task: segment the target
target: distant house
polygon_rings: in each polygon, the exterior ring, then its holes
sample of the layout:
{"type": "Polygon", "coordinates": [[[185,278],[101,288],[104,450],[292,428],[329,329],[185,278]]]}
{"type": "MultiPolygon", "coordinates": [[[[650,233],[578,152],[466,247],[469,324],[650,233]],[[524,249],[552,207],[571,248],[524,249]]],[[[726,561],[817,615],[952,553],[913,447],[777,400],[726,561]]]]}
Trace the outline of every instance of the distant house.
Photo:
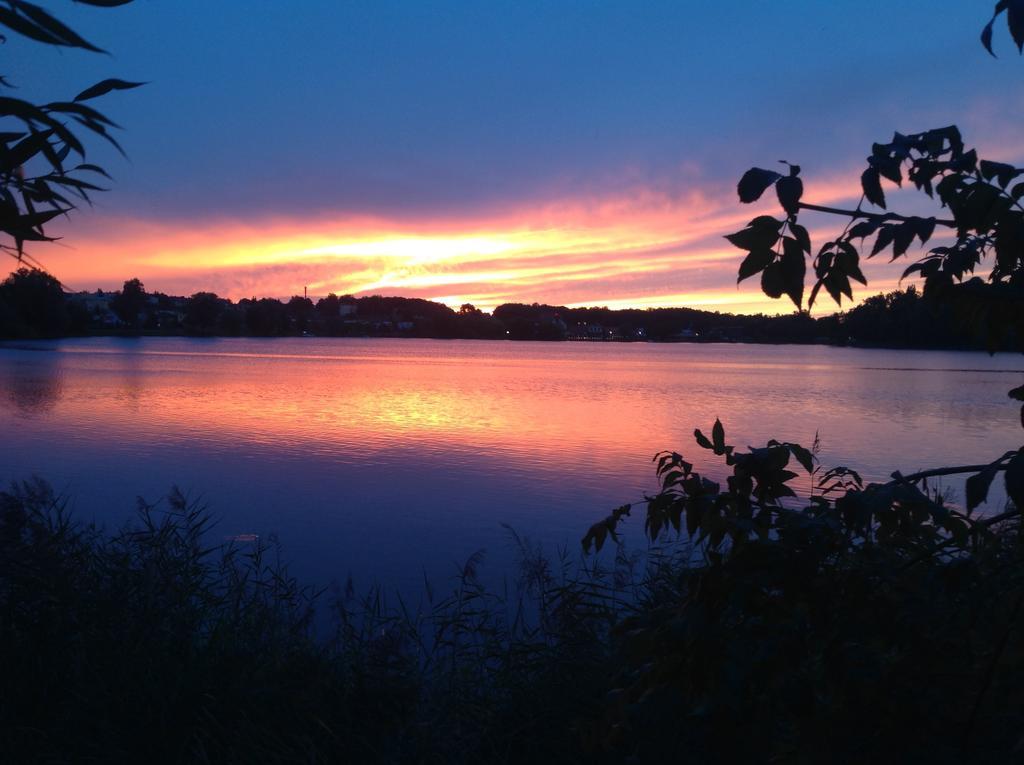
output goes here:
{"type": "Polygon", "coordinates": [[[568,340],[577,341],[587,340],[586,325],[582,323],[577,323],[568,329],[566,336],[568,340]]]}
{"type": "Polygon", "coordinates": [[[609,338],[610,334],[603,325],[592,323],[588,324],[580,322],[569,328],[566,334],[566,338],[570,340],[581,341],[602,341],[609,338]]]}
{"type": "Polygon", "coordinates": [[[339,301],[338,313],[340,317],[351,317],[357,315],[358,307],[355,298],[348,296],[343,296],[339,301]]]}
{"type": "Polygon", "coordinates": [[[80,305],[90,312],[109,310],[110,303],[116,293],[104,293],[101,289],[94,292],[88,292],[86,291],[74,293],[69,296],[70,301],[80,305]]]}
{"type": "Polygon", "coordinates": [[[728,342],[732,343],[741,342],[748,342],[749,340],[743,329],[735,327],[721,326],[709,328],[703,339],[712,342],[728,342]]]}
{"type": "Polygon", "coordinates": [[[111,308],[111,302],[117,294],[116,292],[105,292],[99,289],[94,292],[82,292],[74,293],[68,296],[69,301],[82,307],[96,324],[107,327],[116,327],[124,324],[111,308]]]}
{"type": "Polygon", "coordinates": [[[160,309],[155,312],[156,321],[158,329],[174,329],[182,326],[184,322],[184,313],[180,311],[160,309]]]}

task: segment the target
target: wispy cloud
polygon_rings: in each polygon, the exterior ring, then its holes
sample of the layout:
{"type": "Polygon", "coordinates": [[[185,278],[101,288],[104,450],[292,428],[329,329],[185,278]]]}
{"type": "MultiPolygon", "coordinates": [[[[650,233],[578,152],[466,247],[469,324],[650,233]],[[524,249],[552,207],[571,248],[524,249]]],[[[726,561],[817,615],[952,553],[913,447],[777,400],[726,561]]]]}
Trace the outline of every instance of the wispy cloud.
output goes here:
{"type": "MultiPolygon", "coordinates": [[[[127,277],[141,277],[149,289],[188,294],[205,288],[234,299],[256,295],[286,297],[308,288],[311,294],[389,294],[421,297],[452,303],[471,302],[487,310],[505,301],[643,307],[690,305],[734,311],[775,313],[792,311],[789,302],[764,298],[755,279],[737,285],[735,276],[741,253],[723,239],[758,214],[778,211],[772,193],[756,205],[739,205],[732,184],[708,184],[673,193],[637,186],[617,195],[561,199],[484,214],[393,220],[380,217],[311,215],[249,220],[163,221],[103,216],[82,219],[69,231],[74,247],[50,247],[42,256],[64,281],[75,288],[114,287],[127,277]]],[[[805,198],[823,204],[852,206],[858,201],[858,163],[807,181],[805,198]]],[[[873,283],[861,296],[895,286],[899,269],[873,260],[865,268],[873,283]]],[[[838,233],[836,219],[807,213],[805,221],[817,243],[838,233]]]]}

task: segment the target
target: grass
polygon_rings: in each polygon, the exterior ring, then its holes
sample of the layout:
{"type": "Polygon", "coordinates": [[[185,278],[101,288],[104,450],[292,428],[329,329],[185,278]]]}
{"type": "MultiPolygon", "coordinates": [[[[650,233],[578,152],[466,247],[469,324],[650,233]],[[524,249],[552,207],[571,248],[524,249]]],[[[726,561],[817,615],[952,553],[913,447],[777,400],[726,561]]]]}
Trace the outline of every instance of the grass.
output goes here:
{"type": "Polygon", "coordinates": [[[451,592],[440,598],[428,589],[425,605],[413,612],[400,600],[390,609],[380,589],[358,598],[351,592],[327,593],[299,585],[281,563],[276,549],[262,544],[206,547],[211,515],[175,491],[161,507],[140,504],[136,522],[112,534],[73,522],[65,502],[40,481],[19,484],[0,496],[0,644],[5,672],[0,709],[0,748],[23,762],[505,762],[565,760],[577,747],[571,722],[596,708],[609,631],[625,601],[623,570],[592,568],[577,577],[564,558],[556,568],[525,540],[519,540],[521,577],[506,593],[490,593],[479,583],[476,558],[468,560],[451,592]],[[314,629],[314,607],[330,612],[333,627],[327,638],[314,629]]]}
{"type": "Polygon", "coordinates": [[[211,515],[175,491],[159,506],[140,505],[136,521],[114,532],[76,523],[45,482],[31,480],[0,494],[0,750],[9,762],[84,763],[435,763],[652,762],[686,755],[691,762],[1005,761],[1020,756],[1024,720],[1021,555],[1019,529],[1008,525],[977,555],[938,558],[909,566],[898,550],[831,553],[805,569],[800,550],[751,545],[743,567],[687,543],[670,543],[639,559],[620,547],[605,557],[547,559],[531,541],[512,536],[520,556],[513,580],[499,593],[482,586],[472,557],[449,590],[439,594],[428,585],[416,608],[383,592],[317,591],[294,581],[273,544],[207,545],[211,515]],[[316,627],[329,615],[329,635],[316,627]]]}

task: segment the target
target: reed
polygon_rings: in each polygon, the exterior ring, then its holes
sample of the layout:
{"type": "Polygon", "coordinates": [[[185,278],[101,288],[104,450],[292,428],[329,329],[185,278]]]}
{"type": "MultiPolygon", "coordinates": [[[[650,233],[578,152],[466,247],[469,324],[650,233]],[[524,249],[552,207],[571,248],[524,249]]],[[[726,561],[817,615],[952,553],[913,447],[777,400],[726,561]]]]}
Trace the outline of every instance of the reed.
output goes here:
{"type": "Polygon", "coordinates": [[[915,561],[895,550],[845,550],[785,585],[764,571],[789,571],[766,556],[759,579],[705,547],[676,539],[633,555],[621,544],[587,558],[565,549],[552,556],[509,530],[519,561],[501,588],[487,588],[480,579],[481,556],[472,556],[444,591],[427,582],[416,604],[378,587],[359,594],[350,586],[314,590],[290,576],[277,542],[210,544],[213,516],[176,490],[157,506],[139,503],[136,520],[117,531],[76,523],[65,499],[36,479],[0,493],[0,749],[9,762],[390,763],[648,762],[686,754],[691,761],[853,762],[870,755],[888,762],[916,752],[933,762],[1006,759],[1020,746],[1022,661],[1020,533],[1014,522],[995,529],[984,550],[915,561]],[[766,587],[791,588],[790,599],[773,599],[766,587]]]}

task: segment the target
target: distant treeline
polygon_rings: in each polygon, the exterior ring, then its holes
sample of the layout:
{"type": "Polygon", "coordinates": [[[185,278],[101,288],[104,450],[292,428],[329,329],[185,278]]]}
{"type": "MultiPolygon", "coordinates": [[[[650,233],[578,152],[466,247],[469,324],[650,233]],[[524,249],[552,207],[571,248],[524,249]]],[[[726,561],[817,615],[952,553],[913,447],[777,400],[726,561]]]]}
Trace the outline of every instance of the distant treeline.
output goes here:
{"type": "Polygon", "coordinates": [[[739,315],[680,307],[643,309],[571,308],[541,304],[503,304],[488,314],[467,303],[458,309],[419,298],[328,296],[317,300],[296,296],[287,301],[256,297],[235,302],[206,291],[186,297],[147,292],[138,278],[126,281],[120,291],[67,293],[55,278],[41,271],[20,268],[0,284],[0,338],[41,338],[99,335],[288,336],[371,336],[481,339],[687,342],[809,343],[917,348],[980,348],[949,310],[924,299],[914,287],[872,297],[848,311],[818,318],[796,313],[782,316],[739,315]]]}

